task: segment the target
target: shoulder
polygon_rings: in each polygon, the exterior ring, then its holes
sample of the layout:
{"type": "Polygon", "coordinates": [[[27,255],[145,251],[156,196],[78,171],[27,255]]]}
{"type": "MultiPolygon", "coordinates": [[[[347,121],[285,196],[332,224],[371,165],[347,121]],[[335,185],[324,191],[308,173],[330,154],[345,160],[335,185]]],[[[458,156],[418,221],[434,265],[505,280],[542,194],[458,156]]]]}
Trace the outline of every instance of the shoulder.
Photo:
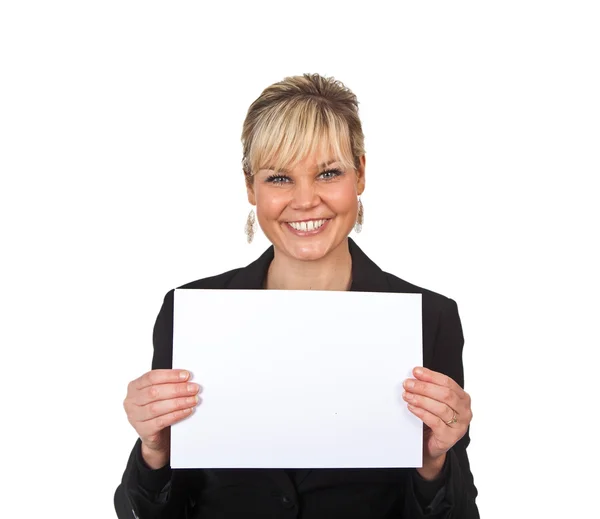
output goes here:
{"type": "MultiPolygon", "coordinates": [[[[167,357],[170,353],[172,346],[173,316],[174,308],[174,295],[176,289],[217,289],[230,288],[231,282],[244,268],[238,268],[226,272],[192,281],[168,291],[164,296],[163,301],[154,326],[154,334],[155,350],[157,344],[162,346],[159,351],[165,350],[167,357]]],[[[162,365],[167,365],[162,358],[162,365]]]]}
{"type": "Polygon", "coordinates": [[[264,251],[262,255],[248,265],[223,272],[218,274],[192,281],[178,287],[176,289],[257,289],[261,287],[264,278],[274,255],[273,245],[264,251]]]}
{"type": "Polygon", "coordinates": [[[367,291],[405,293],[421,294],[423,309],[428,312],[435,313],[455,305],[453,300],[443,295],[411,283],[401,278],[382,269],[368,256],[363,251],[352,239],[349,239],[350,250],[353,260],[353,269],[352,273],[358,290],[363,291],[367,291]]]}
{"type": "Polygon", "coordinates": [[[242,268],[237,268],[226,272],[192,281],[176,288],[179,289],[218,289],[227,288],[233,278],[243,270],[242,268]]]}
{"type": "Polygon", "coordinates": [[[161,316],[165,315],[172,319],[173,308],[174,304],[174,296],[175,290],[182,289],[223,289],[230,288],[232,280],[242,272],[244,268],[237,268],[232,270],[215,275],[195,280],[171,289],[164,295],[163,302],[159,316],[159,321],[161,316]]]}
{"type": "Polygon", "coordinates": [[[417,293],[422,295],[423,307],[439,311],[443,311],[449,308],[456,307],[456,304],[454,300],[446,296],[425,288],[413,284],[390,273],[383,271],[383,275],[385,276],[391,292],[408,293],[417,293]]]}

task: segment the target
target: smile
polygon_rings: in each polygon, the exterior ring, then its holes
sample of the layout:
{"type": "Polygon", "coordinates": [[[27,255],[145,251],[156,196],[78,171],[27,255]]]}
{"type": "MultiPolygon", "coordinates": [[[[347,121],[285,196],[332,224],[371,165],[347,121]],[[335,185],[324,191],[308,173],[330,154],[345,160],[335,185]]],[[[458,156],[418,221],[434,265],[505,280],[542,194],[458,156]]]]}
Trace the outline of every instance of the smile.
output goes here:
{"type": "Polygon", "coordinates": [[[313,231],[319,229],[329,220],[325,219],[319,220],[313,220],[298,222],[287,222],[289,226],[298,231],[304,232],[313,231]]]}
{"type": "Polygon", "coordinates": [[[326,227],[330,219],[317,219],[313,220],[310,220],[294,222],[286,222],[287,228],[294,234],[298,236],[311,236],[318,233],[322,232],[326,227]]]}

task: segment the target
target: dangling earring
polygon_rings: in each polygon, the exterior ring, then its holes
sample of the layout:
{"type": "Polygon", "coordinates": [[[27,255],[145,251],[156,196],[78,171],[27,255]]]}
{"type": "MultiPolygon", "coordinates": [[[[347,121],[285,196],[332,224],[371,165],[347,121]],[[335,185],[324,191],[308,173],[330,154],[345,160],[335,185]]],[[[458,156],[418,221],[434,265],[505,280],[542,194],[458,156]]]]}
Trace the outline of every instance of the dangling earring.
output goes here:
{"type": "Polygon", "coordinates": [[[247,242],[250,244],[253,240],[256,229],[256,219],[254,210],[252,209],[249,213],[247,219],[245,227],[245,232],[247,236],[247,242]]]}
{"type": "Polygon", "coordinates": [[[358,201],[358,209],[356,222],[354,228],[355,232],[360,233],[362,229],[364,218],[364,208],[361,200],[359,196],[358,201]]]}

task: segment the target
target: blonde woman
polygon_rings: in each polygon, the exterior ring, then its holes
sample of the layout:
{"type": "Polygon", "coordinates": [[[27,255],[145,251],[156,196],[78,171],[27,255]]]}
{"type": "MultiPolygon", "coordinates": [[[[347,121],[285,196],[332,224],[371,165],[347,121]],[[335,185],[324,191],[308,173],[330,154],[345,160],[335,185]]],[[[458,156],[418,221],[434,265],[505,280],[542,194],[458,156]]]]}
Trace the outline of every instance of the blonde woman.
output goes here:
{"type": "MultiPolygon", "coordinates": [[[[379,269],[349,236],[352,229],[360,230],[364,213],[360,197],[365,188],[365,160],[364,139],[355,95],[339,81],[314,74],[287,78],[265,89],[249,109],[242,129],[243,169],[249,202],[255,207],[259,225],[272,244],[258,259],[246,267],[189,283],[184,288],[221,289],[298,289],[422,293],[423,331],[423,367],[416,366],[412,377],[404,382],[406,406],[424,422],[423,467],[418,469],[172,470],[169,465],[170,426],[187,417],[200,402],[201,385],[190,381],[185,367],[172,368],[173,290],[166,295],[155,324],[152,370],[129,383],[124,408],[139,437],[133,449],[121,483],[114,496],[118,517],[215,519],[289,517],[309,519],[356,518],[413,518],[424,517],[470,519],[479,517],[475,501],[477,493],[467,458],[468,432],[472,416],[470,396],[464,391],[462,358],[463,334],[455,301],[413,285],[379,269]]],[[[253,211],[245,227],[249,242],[252,238],[255,227],[253,211]]]]}

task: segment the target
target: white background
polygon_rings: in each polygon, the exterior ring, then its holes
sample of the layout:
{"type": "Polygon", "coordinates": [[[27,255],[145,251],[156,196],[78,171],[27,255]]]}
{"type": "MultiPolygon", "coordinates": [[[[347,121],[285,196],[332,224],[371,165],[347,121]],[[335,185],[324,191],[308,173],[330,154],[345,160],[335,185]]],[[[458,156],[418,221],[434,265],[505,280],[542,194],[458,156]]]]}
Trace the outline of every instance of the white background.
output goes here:
{"type": "Polygon", "coordinates": [[[472,444],[469,449],[482,518],[580,516],[597,500],[598,440],[597,370],[598,332],[598,193],[593,184],[600,171],[600,19],[596,2],[563,1],[443,2],[224,2],[74,1],[34,2],[5,0],[0,6],[0,144],[1,280],[3,509],[14,507],[20,517],[41,517],[60,510],[60,517],[112,517],[112,499],[136,436],[121,407],[128,382],[150,368],[152,326],[165,292],[180,284],[247,264],[268,246],[262,235],[249,247],[242,232],[248,210],[240,164],[240,131],[247,108],[266,86],[287,76],[311,71],[335,76],[354,90],[360,101],[367,147],[367,181],[364,230],[356,241],[381,267],[409,281],[457,300],[466,338],[464,357],[467,389],[473,396],[472,444]]]}

